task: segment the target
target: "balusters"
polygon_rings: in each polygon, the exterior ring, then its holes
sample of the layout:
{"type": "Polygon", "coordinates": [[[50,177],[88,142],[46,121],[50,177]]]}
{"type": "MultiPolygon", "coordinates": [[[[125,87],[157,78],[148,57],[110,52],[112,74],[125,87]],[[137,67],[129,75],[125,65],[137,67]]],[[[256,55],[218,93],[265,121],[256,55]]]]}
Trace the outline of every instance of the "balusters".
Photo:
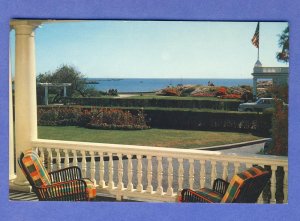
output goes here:
{"type": "Polygon", "coordinates": [[[183,188],[184,170],[183,163],[183,158],[179,158],[178,160],[179,164],[178,175],[178,191],[181,191],[183,188]]]}
{"type": "Polygon", "coordinates": [[[72,150],[73,158],[72,166],[73,165],[74,166],[78,166],[77,153],[77,151],[76,150],[72,150]]]}
{"type": "MultiPolygon", "coordinates": [[[[258,198],[257,203],[262,204],[264,203],[263,196],[262,192],[263,193],[263,190],[259,197],[258,198]]],[[[251,168],[253,165],[249,163],[246,163],[246,165],[247,169],[251,168]]],[[[261,165],[262,168],[265,168],[263,167],[265,166],[261,165]]]]}
{"type": "Polygon", "coordinates": [[[108,167],[109,173],[109,178],[108,185],[109,189],[114,189],[113,173],[114,166],[113,165],[113,157],[112,153],[107,154],[109,155],[109,166],[108,164],[109,169],[108,167]]]}
{"type": "Polygon", "coordinates": [[[228,181],[228,165],[229,165],[228,161],[223,161],[222,164],[223,168],[222,179],[226,181],[228,181]]]}
{"type": "Polygon", "coordinates": [[[96,169],[95,156],[95,152],[93,151],[89,151],[91,159],[90,168],[90,174],[91,172],[90,177],[92,181],[92,182],[96,183],[95,177],[96,169]]]}
{"type": "Polygon", "coordinates": [[[44,148],[40,148],[40,158],[43,166],[45,166],[45,159],[44,152],[44,148]]]}
{"type": "Polygon", "coordinates": [[[286,165],[284,168],[284,180],[283,185],[284,197],[284,201],[282,202],[287,203],[288,201],[288,168],[286,165]]]}
{"type": "Polygon", "coordinates": [[[66,150],[64,150],[65,157],[64,162],[64,167],[66,168],[70,166],[69,163],[69,152],[66,148],[66,150]]]}
{"type": "Polygon", "coordinates": [[[207,161],[203,160],[200,160],[200,167],[201,165],[200,172],[200,187],[203,188],[205,187],[206,175],[206,169],[205,162],[207,161]]]}
{"type": "Polygon", "coordinates": [[[122,154],[118,154],[118,188],[120,191],[123,190],[124,186],[123,181],[123,165],[122,154]]]}
{"type": "Polygon", "coordinates": [[[270,203],[276,203],[275,195],[276,193],[276,172],[277,166],[275,165],[271,165],[272,176],[271,177],[271,196],[270,203]]]}
{"type": "Polygon", "coordinates": [[[85,151],[81,151],[82,158],[81,167],[82,165],[81,171],[82,169],[82,176],[85,177],[86,177],[87,166],[86,163],[86,152],[85,151]]]}
{"type": "Polygon", "coordinates": [[[190,164],[189,173],[189,188],[192,189],[193,189],[194,181],[194,161],[193,159],[189,159],[189,166],[190,164]]]}
{"type": "Polygon", "coordinates": [[[163,173],[162,161],[162,157],[160,156],[157,157],[158,162],[157,171],[157,179],[158,185],[157,190],[157,194],[162,195],[163,193],[162,181],[163,173]]]}
{"type": "Polygon", "coordinates": [[[147,191],[148,193],[152,193],[153,192],[152,179],[152,157],[151,155],[147,155],[147,185],[148,183],[147,187],[147,191]]]}
{"type": "Polygon", "coordinates": [[[172,196],[173,194],[173,186],[172,188],[173,182],[173,169],[172,160],[174,160],[170,157],[168,157],[168,184],[167,195],[172,196]]]}
{"type": "Polygon", "coordinates": [[[100,161],[99,164],[99,172],[100,170],[99,177],[99,186],[100,188],[104,188],[106,185],[105,186],[104,175],[104,157],[102,152],[99,152],[100,161]]]}
{"type": "Polygon", "coordinates": [[[137,190],[138,192],[142,192],[143,188],[142,181],[142,163],[141,159],[142,157],[141,155],[137,155],[137,162],[138,160],[137,169],[137,181],[138,179],[137,190]]]}
{"type": "Polygon", "coordinates": [[[234,171],[233,176],[239,172],[240,162],[234,162],[234,171]]]}
{"type": "Polygon", "coordinates": [[[61,161],[60,150],[59,149],[55,149],[56,153],[56,159],[57,169],[60,170],[61,168],[61,161]]]}
{"type": "Polygon", "coordinates": [[[128,180],[127,191],[131,192],[132,190],[133,192],[133,185],[132,181],[133,173],[132,158],[132,155],[128,154],[130,155],[127,155],[128,161],[128,180]]]}
{"type": "Polygon", "coordinates": [[[213,183],[216,178],[217,173],[216,168],[216,162],[217,161],[213,160],[211,162],[211,188],[213,185],[213,183]]]}
{"type": "Polygon", "coordinates": [[[54,171],[53,170],[53,157],[52,150],[50,147],[48,150],[47,148],[49,156],[47,157],[49,158],[48,163],[49,164],[48,167],[48,172],[54,171]]]}

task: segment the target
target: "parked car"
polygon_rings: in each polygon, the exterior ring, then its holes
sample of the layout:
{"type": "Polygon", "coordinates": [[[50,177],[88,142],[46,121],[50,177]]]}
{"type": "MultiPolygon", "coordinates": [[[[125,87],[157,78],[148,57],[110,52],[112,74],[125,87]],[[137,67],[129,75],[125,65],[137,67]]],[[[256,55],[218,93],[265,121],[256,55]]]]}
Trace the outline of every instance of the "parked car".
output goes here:
{"type": "Polygon", "coordinates": [[[247,111],[252,112],[261,112],[265,109],[270,108],[272,108],[274,103],[274,99],[272,98],[261,98],[254,102],[249,102],[240,104],[238,108],[238,111],[243,112],[247,111]]]}

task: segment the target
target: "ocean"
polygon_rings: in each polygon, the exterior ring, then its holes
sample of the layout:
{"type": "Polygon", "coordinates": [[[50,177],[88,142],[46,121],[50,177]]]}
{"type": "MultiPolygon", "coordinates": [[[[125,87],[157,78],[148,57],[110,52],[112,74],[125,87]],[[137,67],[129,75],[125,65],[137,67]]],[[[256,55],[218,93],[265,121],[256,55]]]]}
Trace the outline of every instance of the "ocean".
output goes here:
{"type": "Polygon", "coordinates": [[[211,82],[216,86],[226,86],[228,87],[233,86],[248,85],[252,85],[252,79],[206,79],[176,78],[165,79],[151,78],[127,78],[123,79],[109,78],[86,78],[90,84],[89,85],[100,91],[107,91],[110,89],[117,89],[120,93],[139,92],[153,92],[167,87],[168,86],[176,86],[180,84],[185,85],[189,84],[194,85],[208,85],[209,80],[211,82]]]}

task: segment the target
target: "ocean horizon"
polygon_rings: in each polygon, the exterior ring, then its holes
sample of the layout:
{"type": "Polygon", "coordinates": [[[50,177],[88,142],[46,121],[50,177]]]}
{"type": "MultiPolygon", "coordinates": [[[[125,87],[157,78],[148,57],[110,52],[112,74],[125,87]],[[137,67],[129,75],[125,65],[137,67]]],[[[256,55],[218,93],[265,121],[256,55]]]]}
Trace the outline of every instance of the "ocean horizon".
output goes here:
{"type": "Polygon", "coordinates": [[[93,87],[98,90],[103,91],[107,91],[110,89],[117,89],[120,93],[141,92],[154,92],[169,86],[186,85],[208,85],[208,81],[212,83],[216,86],[224,86],[228,87],[235,86],[247,85],[252,86],[252,79],[221,79],[197,78],[87,78],[87,81],[90,82],[89,86],[93,87]]]}

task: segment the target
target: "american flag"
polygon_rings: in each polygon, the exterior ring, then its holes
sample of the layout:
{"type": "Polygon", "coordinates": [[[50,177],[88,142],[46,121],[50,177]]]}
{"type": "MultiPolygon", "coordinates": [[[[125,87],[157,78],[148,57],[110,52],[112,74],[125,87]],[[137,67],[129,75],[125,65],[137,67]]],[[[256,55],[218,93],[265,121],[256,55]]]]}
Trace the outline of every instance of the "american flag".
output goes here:
{"type": "Polygon", "coordinates": [[[253,45],[257,48],[259,48],[259,21],[256,28],[256,30],[253,37],[251,41],[253,45]]]}

